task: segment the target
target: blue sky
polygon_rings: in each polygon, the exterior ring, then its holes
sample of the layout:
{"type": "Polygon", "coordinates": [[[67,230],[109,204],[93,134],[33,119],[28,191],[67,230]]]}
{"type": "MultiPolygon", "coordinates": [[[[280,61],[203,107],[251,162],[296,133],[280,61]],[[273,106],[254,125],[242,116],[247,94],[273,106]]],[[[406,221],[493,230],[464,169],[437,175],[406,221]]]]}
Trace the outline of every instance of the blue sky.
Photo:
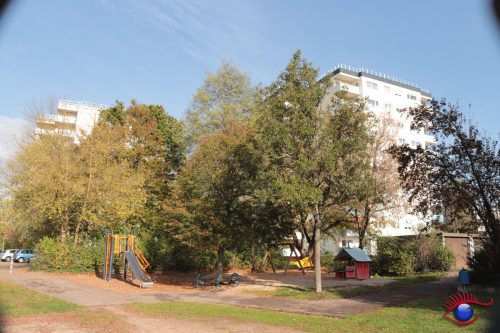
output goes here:
{"type": "Polygon", "coordinates": [[[110,104],[117,99],[127,102],[134,98],[141,102],[163,104],[171,115],[181,118],[195,90],[202,84],[206,71],[214,71],[223,59],[230,60],[249,73],[255,83],[267,84],[272,81],[285,66],[294,50],[300,48],[308,59],[323,72],[339,63],[368,68],[419,84],[437,97],[446,97],[451,101],[458,102],[479,125],[493,137],[498,138],[500,118],[500,30],[495,25],[487,0],[423,1],[248,1],[225,0],[123,1],[100,0],[72,1],[57,0],[45,1],[26,0],[13,3],[0,23],[0,146],[9,140],[4,137],[16,131],[23,109],[33,103],[50,97],[71,99],[110,104]]]}

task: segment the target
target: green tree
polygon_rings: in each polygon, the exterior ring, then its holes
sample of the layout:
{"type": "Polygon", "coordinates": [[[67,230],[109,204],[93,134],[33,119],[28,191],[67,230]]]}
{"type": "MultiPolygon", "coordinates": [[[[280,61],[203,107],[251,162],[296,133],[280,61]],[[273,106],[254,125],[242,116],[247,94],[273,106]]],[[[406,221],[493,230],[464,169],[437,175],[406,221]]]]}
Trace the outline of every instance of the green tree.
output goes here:
{"type": "Polygon", "coordinates": [[[127,108],[121,103],[101,113],[100,120],[90,134],[82,136],[78,145],[62,130],[55,128],[43,135],[35,136],[29,135],[20,147],[18,154],[6,166],[6,193],[18,223],[25,221],[30,224],[28,237],[54,236],[58,234],[63,240],[69,235],[73,236],[76,244],[82,231],[86,234],[106,226],[122,229],[142,225],[152,230],[151,235],[164,230],[163,213],[163,203],[169,195],[171,182],[184,159],[184,146],[181,123],[165,113],[163,107],[154,105],[141,105],[132,100],[132,105],[127,108]]]}
{"type": "Polygon", "coordinates": [[[330,230],[346,219],[348,203],[353,199],[354,189],[352,182],[366,166],[366,149],[370,136],[367,126],[368,115],[364,111],[364,103],[349,98],[344,90],[339,93],[329,103],[321,104],[330,83],[328,77],[323,80],[318,80],[318,71],[297,51],[285,69],[274,83],[265,89],[264,96],[259,106],[256,126],[260,135],[262,148],[266,155],[267,164],[265,166],[272,192],[280,194],[285,201],[289,202],[295,213],[305,215],[309,214],[313,216],[315,279],[316,292],[322,292],[321,280],[320,241],[321,230],[330,230]]]}
{"type": "Polygon", "coordinates": [[[204,135],[179,175],[178,184],[182,190],[181,200],[185,203],[186,210],[189,214],[191,226],[189,238],[206,250],[212,250],[217,252],[217,272],[222,274],[225,251],[243,249],[251,236],[251,203],[253,184],[258,172],[258,156],[249,140],[251,136],[251,129],[241,124],[227,125],[225,132],[204,135]]]}
{"type": "Polygon", "coordinates": [[[103,111],[100,118],[100,122],[122,131],[128,149],[124,151],[124,158],[130,163],[131,167],[143,174],[145,179],[143,188],[146,192],[147,196],[145,204],[140,213],[134,216],[134,220],[129,223],[144,226],[149,232],[149,236],[153,238],[164,233],[164,227],[165,213],[163,207],[164,202],[169,199],[171,192],[171,183],[174,179],[185,158],[185,147],[183,137],[183,128],[181,122],[166,113],[163,107],[159,105],[148,105],[137,103],[134,99],[129,107],[125,107],[123,103],[117,102],[115,106],[103,111]]]}
{"type": "Polygon", "coordinates": [[[10,202],[13,212],[18,218],[18,222],[29,222],[29,230],[32,235],[49,235],[53,236],[57,234],[64,240],[68,235],[72,224],[78,212],[79,194],[77,182],[78,173],[76,162],[76,147],[72,140],[60,133],[53,133],[53,135],[44,135],[39,138],[31,137],[25,140],[20,146],[14,158],[8,161],[5,168],[5,195],[10,198],[10,202]]]}
{"type": "Polygon", "coordinates": [[[366,156],[369,167],[365,169],[353,183],[356,187],[354,200],[350,205],[350,212],[353,217],[354,227],[358,234],[360,249],[366,246],[366,235],[374,231],[371,227],[375,221],[379,227],[380,226],[390,221],[387,216],[390,211],[393,216],[397,216],[405,205],[405,199],[403,198],[402,189],[397,172],[398,165],[396,160],[389,151],[390,147],[396,143],[396,121],[387,115],[383,115],[371,123],[372,139],[368,143],[368,148],[366,156]]]}
{"type": "Polygon", "coordinates": [[[125,157],[130,149],[127,145],[126,137],[123,128],[113,127],[103,122],[94,127],[90,134],[84,137],[76,147],[75,169],[77,173],[75,184],[78,191],[78,214],[75,215],[74,244],[77,244],[79,234],[83,226],[86,231],[101,227],[127,227],[125,222],[140,213],[144,208],[147,193],[144,188],[145,176],[142,170],[132,167],[125,157]]]}
{"type": "Polygon", "coordinates": [[[290,214],[280,203],[272,201],[261,185],[267,180],[261,177],[260,168],[263,156],[256,141],[251,115],[257,92],[250,84],[250,79],[236,67],[224,62],[220,68],[214,75],[209,73],[203,85],[194,95],[192,104],[186,115],[186,125],[188,137],[192,145],[192,152],[180,174],[177,184],[179,187],[177,205],[168,205],[174,211],[181,211],[172,226],[184,234],[183,240],[192,246],[194,244],[217,253],[217,272],[221,274],[225,250],[245,251],[254,246],[263,247],[267,244],[274,243],[289,231],[283,217],[290,214]]]}
{"type": "Polygon", "coordinates": [[[200,135],[226,130],[228,125],[236,121],[246,120],[249,116],[253,105],[255,101],[256,90],[251,84],[249,76],[243,72],[237,67],[227,62],[223,62],[219,69],[214,73],[207,73],[207,76],[203,84],[194,95],[190,106],[186,114],[186,130],[187,140],[190,146],[196,143],[200,135]]]}
{"type": "Polygon", "coordinates": [[[409,193],[409,199],[414,205],[416,211],[428,216],[438,213],[444,213],[448,223],[462,223],[468,228],[473,225],[477,229],[481,225],[484,229],[484,239],[483,250],[475,252],[478,259],[473,261],[472,265],[482,272],[481,277],[498,278],[500,274],[500,221],[499,217],[500,197],[500,153],[497,142],[481,134],[475,125],[468,123],[457,106],[448,104],[445,100],[440,101],[434,100],[430,103],[403,111],[412,119],[411,129],[426,129],[438,142],[424,149],[420,148],[413,149],[408,146],[394,146],[391,151],[399,162],[399,175],[403,182],[405,190],[409,193]]]}

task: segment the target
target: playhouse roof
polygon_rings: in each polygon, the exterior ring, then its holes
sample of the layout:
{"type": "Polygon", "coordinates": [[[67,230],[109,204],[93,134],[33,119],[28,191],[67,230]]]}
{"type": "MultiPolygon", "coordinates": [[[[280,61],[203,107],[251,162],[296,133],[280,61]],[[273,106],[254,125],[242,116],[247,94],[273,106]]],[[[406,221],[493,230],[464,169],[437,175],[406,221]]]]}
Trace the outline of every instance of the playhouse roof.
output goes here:
{"type": "Polygon", "coordinates": [[[351,258],[359,262],[371,262],[370,258],[364,250],[357,248],[341,248],[340,252],[339,252],[335,258],[336,261],[342,261],[351,259],[351,258]]]}

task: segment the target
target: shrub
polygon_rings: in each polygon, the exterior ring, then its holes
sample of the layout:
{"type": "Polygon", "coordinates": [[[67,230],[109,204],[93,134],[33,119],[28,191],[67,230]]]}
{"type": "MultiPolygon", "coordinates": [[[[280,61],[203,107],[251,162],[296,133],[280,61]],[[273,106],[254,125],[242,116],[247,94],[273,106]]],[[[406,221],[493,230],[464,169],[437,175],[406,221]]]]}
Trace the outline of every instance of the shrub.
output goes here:
{"type": "Polygon", "coordinates": [[[422,235],[418,238],[398,237],[379,237],[377,245],[377,254],[374,259],[372,267],[372,271],[381,275],[393,275],[397,276],[410,275],[417,272],[434,271],[447,271],[454,260],[454,254],[442,243],[441,239],[434,234],[428,235],[422,235]]]}
{"type": "Polygon", "coordinates": [[[471,277],[473,281],[475,281],[486,284],[497,284],[500,279],[500,247],[493,244],[485,239],[482,243],[480,248],[476,250],[474,256],[468,260],[468,264],[471,269],[471,277]]]}
{"type": "Polygon", "coordinates": [[[35,252],[36,256],[31,265],[31,269],[36,270],[42,270],[54,272],[95,272],[101,269],[103,264],[103,257],[104,245],[102,240],[98,241],[88,241],[75,247],[68,241],[64,242],[58,239],[44,237],[39,241],[35,247],[35,252]]]}
{"type": "Polygon", "coordinates": [[[32,269],[39,269],[49,271],[65,271],[72,263],[72,258],[69,245],[65,243],[52,238],[44,237],[38,243],[35,247],[34,252],[36,256],[31,265],[32,269]]]}
{"type": "Polygon", "coordinates": [[[443,245],[443,240],[434,233],[431,233],[427,235],[420,235],[416,240],[416,247],[417,259],[415,269],[417,272],[432,271],[448,271],[455,258],[453,252],[443,245]]]}
{"type": "Polygon", "coordinates": [[[378,239],[377,252],[374,268],[376,268],[378,274],[385,275],[394,275],[398,276],[412,274],[414,270],[416,259],[413,243],[407,239],[392,237],[381,237],[378,239]]]}

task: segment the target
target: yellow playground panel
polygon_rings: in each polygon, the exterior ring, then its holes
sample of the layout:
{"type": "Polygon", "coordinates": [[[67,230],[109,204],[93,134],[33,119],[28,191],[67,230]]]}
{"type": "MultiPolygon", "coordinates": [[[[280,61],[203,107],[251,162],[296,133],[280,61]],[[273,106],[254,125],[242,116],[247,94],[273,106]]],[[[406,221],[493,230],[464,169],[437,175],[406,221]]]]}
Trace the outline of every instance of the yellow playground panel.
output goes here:
{"type": "Polygon", "coordinates": [[[298,268],[302,267],[303,268],[315,267],[312,261],[309,257],[306,257],[302,259],[295,262],[291,262],[290,264],[298,268]]]}

